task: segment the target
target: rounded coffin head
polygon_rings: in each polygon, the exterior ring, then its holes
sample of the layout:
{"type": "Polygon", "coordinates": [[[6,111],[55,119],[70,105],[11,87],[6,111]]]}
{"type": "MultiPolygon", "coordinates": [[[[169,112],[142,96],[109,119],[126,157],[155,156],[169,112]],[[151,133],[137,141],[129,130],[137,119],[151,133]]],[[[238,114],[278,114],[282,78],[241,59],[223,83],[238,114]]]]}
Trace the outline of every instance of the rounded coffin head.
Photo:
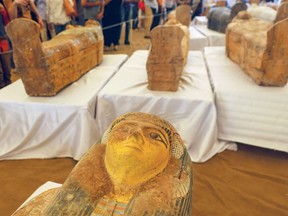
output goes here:
{"type": "Polygon", "coordinates": [[[163,171],[169,162],[171,155],[179,159],[183,153],[183,146],[179,143],[180,138],[173,126],[171,124],[157,116],[144,113],[129,113],[119,117],[114,121],[109,129],[106,139],[107,144],[105,158],[105,166],[114,184],[135,186],[150,179],[163,171]]]}

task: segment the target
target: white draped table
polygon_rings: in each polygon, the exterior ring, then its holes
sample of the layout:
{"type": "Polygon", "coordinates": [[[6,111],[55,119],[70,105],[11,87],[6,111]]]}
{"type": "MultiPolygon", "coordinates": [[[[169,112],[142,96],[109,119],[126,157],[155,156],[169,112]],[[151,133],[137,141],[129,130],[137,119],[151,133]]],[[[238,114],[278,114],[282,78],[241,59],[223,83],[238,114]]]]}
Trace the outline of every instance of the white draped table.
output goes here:
{"type": "Polygon", "coordinates": [[[206,16],[195,16],[193,20],[192,21],[192,25],[207,25],[208,24],[208,20],[206,16]]]}
{"type": "Polygon", "coordinates": [[[208,41],[208,46],[225,46],[226,41],[225,39],[225,35],[226,34],[222,33],[208,29],[207,25],[195,25],[194,28],[200,32],[202,34],[207,37],[208,41]]]}
{"type": "Polygon", "coordinates": [[[207,65],[212,81],[216,98],[216,104],[218,116],[218,127],[219,133],[218,137],[222,139],[232,141],[288,152],[288,86],[282,87],[271,87],[257,86],[249,76],[245,74],[239,66],[231,61],[225,54],[225,47],[205,47],[204,54],[207,65]]]}
{"type": "Polygon", "coordinates": [[[216,110],[210,85],[202,53],[198,51],[190,51],[188,57],[188,61],[180,81],[180,85],[178,91],[174,92],[162,91],[152,91],[147,88],[147,81],[146,62],[148,55],[148,51],[136,51],[98,94],[96,122],[99,127],[99,132],[103,133],[114,119],[120,115],[129,112],[144,112],[158,115],[171,123],[180,134],[186,145],[189,153],[194,162],[202,162],[206,161],[217,153],[231,146],[230,144],[223,142],[217,141],[217,131],[216,110]]]}
{"type": "Polygon", "coordinates": [[[87,151],[89,147],[97,141],[96,130],[95,111],[97,94],[115,73],[127,58],[127,55],[104,55],[104,59],[102,63],[90,71],[78,80],[63,90],[53,97],[31,97],[26,94],[22,81],[19,80],[0,90],[0,135],[1,139],[0,146],[0,160],[9,159],[43,158],[66,157],[72,157],[77,160],[87,151]]]}
{"type": "Polygon", "coordinates": [[[194,51],[202,51],[204,47],[208,46],[208,38],[197,30],[192,24],[190,27],[189,25],[190,39],[189,46],[189,50],[194,51]]]}

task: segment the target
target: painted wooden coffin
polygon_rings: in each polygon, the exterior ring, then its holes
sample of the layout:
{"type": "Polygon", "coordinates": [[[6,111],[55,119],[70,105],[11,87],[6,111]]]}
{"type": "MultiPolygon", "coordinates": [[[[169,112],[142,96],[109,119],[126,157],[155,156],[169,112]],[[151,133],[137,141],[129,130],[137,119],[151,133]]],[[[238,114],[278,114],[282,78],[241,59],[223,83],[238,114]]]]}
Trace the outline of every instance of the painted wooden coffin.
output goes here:
{"type": "Polygon", "coordinates": [[[226,32],[226,52],[228,57],[235,62],[240,65],[244,72],[248,74],[258,85],[269,86],[282,86],[286,85],[288,76],[288,39],[287,35],[288,23],[288,3],[282,3],[278,10],[275,22],[273,23],[248,16],[244,19],[234,19],[233,22],[228,25],[226,32]]]}
{"type": "Polygon", "coordinates": [[[188,5],[178,5],[175,10],[171,11],[168,15],[168,21],[175,20],[176,20],[183,25],[189,27],[191,22],[191,7],[188,5]]]}
{"type": "Polygon", "coordinates": [[[36,215],[54,215],[113,216],[119,215],[128,216],[154,216],[158,215],[167,216],[175,215],[184,216],[191,216],[193,177],[192,164],[184,144],[176,130],[171,124],[155,115],[143,113],[129,113],[121,116],[116,119],[107,130],[103,136],[101,144],[95,144],[90,149],[82,158],[71,172],[69,176],[60,188],[50,190],[41,194],[30,201],[16,212],[13,216],[36,215]]]}
{"type": "Polygon", "coordinates": [[[40,28],[37,23],[29,19],[21,18],[11,21],[7,26],[7,33],[13,44],[13,56],[17,72],[19,73],[25,87],[26,93],[31,96],[54,96],[61,90],[78,79],[92,68],[100,64],[103,58],[103,36],[101,27],[96,25],[88,27],[83,27],[65,30],[50,40],[42,43],[40,39],[40,28]]]}
{"type": "Polygon", "coordinates": [[[214,7],[210,9],[208,16],[208,29],[210,29],[218,32],[225,33],[227,26],[230,22],[239,12],[247,9],[246,3],[238,2],[231,8],[231,10],[225,7],[214,7]]]}
{"type": "Polygon", "coordinates": [[[151,46],[149,51],[148,58],[146,64],[147,73],[148,77],[148,87],[150,90],[167,91],[176,91],[178,90],[180,78],[183,72],[184,67],[187,61],[190,40],[189,31],[187,27],[183,25],[179,24],[173,24],[172,25],[173,21],[168,21],[165,25],[154,28],[151,32],[151,46]]]}
{"type": "Polygon", "coordinates": [[[210,29],[218,32],[225,33],[226,28],[228,24],[230,21],[230,13],[231,13],[230,9],[229,9],[225,7],[214,7],[209,10],[208,19],[208,29],[210,29]]]}

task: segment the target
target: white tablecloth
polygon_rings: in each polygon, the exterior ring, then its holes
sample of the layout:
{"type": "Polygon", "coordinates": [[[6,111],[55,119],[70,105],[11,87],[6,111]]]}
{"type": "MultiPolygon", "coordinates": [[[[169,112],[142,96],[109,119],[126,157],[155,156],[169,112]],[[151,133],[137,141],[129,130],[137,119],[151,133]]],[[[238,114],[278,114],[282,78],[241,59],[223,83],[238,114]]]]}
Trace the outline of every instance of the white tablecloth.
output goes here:
{"type": "Polygon", "coordinates": [[[204,47],[208,46],[208,38],[201,33],[197,30],[193,27],[195,26],[189,26],[190,37],[189,50],[196,51],[202,51],[204,47]]]}
{"type": "Polygon", "coordinates": [[[218,122],[219,138],[226,140],[234,141],[277,150],[288,152],[288,86],[282,87],[263,87],[256,85],[250,77],[244,73],[239,66],[226,57],[225,52],[225,47],[206,47],[204,53],[209,72],[211,76],[215,94],[218,117],[218,122]]]}
{"type": "Polygon", "coordinates": [[[208,38],[208,45],[211,46],[225,46],[226,41],[225,40],[225,35],[226,34],[222,33],[208,29],[207,26],[208,25],[195,25],[194,27],[201,33],[208,38]]]}
{"type": "Polygon", "coordinates": [[[157,91],[152,91],[147,88],[147,81],[146,62],[149,51],[136,51],[99,93],[97,103],[97,114],[96,119],[99,130],[102,134],[106,130],[112,121],[118,116],[128,112],[145,112],[158,115],[171,123],[180,134],[186,145],[191,157],[194,162],[203,162],[207,160],[217,153],[229,147],[227,143],[217,141],[216,109],[214,104],[213,97],[202,53],[198,51],[190,51],[188,57],[188,61],[181,79],[179,88],[177,92],[157,91]]]}
{"type": "Polygon", "coordinates": [[[205,16],[195,16],[193,20],[192,21],[192,25],[207,25],[208,21],[207,17],[205,16]]]}
{"type": "Polygon", "coordinates": [[[22,81],[19,80],[0,90],[0,135],[1,139],[0,146],[0,159],[50,158],[57,157],[72,157],[77,160],[87,151],[89,147],[97,141],[96,130],[95,111],[97,94],[101,89],[115,73],[127,58],[127,55],[105,55],[102,64],[91,70],[77,81],[66,88],[53,97],[31,97],[26,94],[22,81]]]}

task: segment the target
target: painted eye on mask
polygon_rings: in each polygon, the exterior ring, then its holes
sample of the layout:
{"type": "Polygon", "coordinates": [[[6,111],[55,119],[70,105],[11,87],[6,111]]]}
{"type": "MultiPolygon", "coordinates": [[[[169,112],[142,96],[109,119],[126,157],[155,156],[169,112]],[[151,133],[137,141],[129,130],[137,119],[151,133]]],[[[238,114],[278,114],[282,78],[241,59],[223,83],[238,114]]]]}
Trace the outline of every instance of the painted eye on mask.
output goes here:
{"type": "Polygon", "coordinates": [[[166,144],[162,138],[158,133],[152,132],[150,134],[150,138],[152,138],[154,140],[162,142],[165,146],[167,149],[167,145],[166,144]]]}

